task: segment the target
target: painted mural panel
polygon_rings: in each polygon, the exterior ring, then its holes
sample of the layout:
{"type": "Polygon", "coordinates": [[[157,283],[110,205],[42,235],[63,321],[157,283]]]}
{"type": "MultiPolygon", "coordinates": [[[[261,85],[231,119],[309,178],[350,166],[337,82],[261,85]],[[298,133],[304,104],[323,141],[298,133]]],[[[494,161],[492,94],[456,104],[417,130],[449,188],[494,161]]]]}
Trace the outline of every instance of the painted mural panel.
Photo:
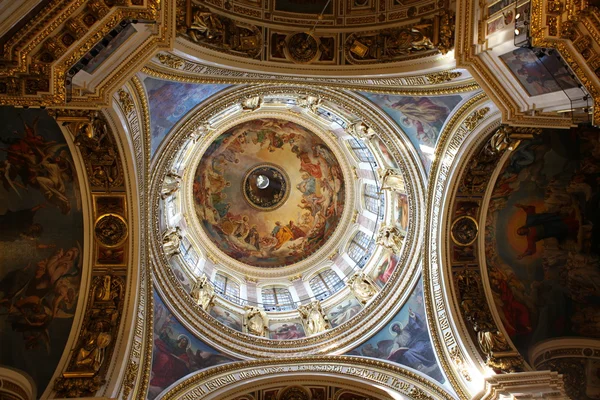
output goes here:
{"type": "Polygon", "coordinates": [[[362,310],[362,306],[354,296],[349,296],[344,299],[338,304],[327,312],[327,316],[332,326],[332,327],[336,327],[348,321],[362,310]]]}
{"type": "Polygon", "coordinates": [[[233,329],[242,332],[242,316],[234,312],[222,307],[218,305],[214,305],[210,310],[210,315],[214,317],[216,320],[233,329]]]}
{"type": "Polygon", "coordinates": [[[462,99],[461,95],[419,97],[388,95],[368,93],[361,93],[388,114],[408,136],[420,157],[426,170],[429,171],[431,164],[431,157],[434,151],[436,143],[444,123],[454,108],[459,104],[462,99]]]}
{"type": "Polygon", "coordinates": [[[566,67],[554,56],[546,56],[539,58],[532,50],[524,48],[519,48],[500,56],[500,57],[530,96],[535,96],[554,92],[576,87],[577,83],[572,79],[566,67]]]}
{"type": "Polygon", "coordinates": [[[149,77],[144,77],[143,82],[148,96],[151,124],[151,153],[153,156],[160,144],[172,127],[188,112],[194,107],[214,94],[228,87],[230,85],[208,84],[192,84],[161,80],[149,77]]]}
{"type": "Polygon", "coordinates": [[[35,381],[40,395],[46,388],[64,350],[72,325],[80,287],[83,238],[83,222],[79,188],[71,154],[59,126],[44,110],[19,110],[9,107],[0,107],[0,120],[4,121],[0,135],[0,174],[2,182],[0,191],[0,364],[23,370],[35,381]]]}
{"type": "Polygon", "coordinates": [[[154,338],[152,366],[148,398],[153,399],[161,393],[167,387],[179,379],[193,372],[236,360],[221,353],[203,342],[188,331],[167,308],[159,295],[155,291],[154,296],[154,338]]]}
{"type": "Polygon", "coordinates": [[[302,338],[306,336],[302,323],[299,319],[295,321],[275,322],[270,322],[269,329],[269,336],[271,339],[282,340],[289,340],[302,338]]]}
{"type": "Polygon", "coordinates": [[[529,347],[543,340],[563,336],[600,338],[600,144],[599,131],[588,128],[568,131],[546,131],[538,137],[521,145],[507,160],[495,185],[487,217],[486,236],[486,255],[488,271],[495,302],[506,331],[522,353],[526,354],[529,347]]]}
{"type": "Polygon", "coordinates": [[[419,280],[409,298],[396,315],[384,328],[360,346],[350,351],[348,355],[371,357],[394,362],[419,371],[444,384],[445,379],[438,365],[429,335],[425,315],[425,310],[423,302],[423,289],[422,280],[419,280]]]}
{"type": "Polygon", "coordinates": [[[399,259],[397,255],[388,251],[379,262],[377,266],[371,274],[371,277],[376,284],[382,289],[388,281],[398,265],[399,259]]]}

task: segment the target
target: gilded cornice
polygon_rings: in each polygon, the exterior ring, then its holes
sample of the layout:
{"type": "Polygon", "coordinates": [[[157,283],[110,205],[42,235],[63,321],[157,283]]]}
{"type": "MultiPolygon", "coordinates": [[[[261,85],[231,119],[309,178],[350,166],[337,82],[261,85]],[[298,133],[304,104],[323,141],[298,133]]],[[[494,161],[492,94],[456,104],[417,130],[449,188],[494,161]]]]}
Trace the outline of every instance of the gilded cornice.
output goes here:
{"type": "Polygon", "coordinates": [[[371,385],[375,384],[388,390],[412,399],[432,400],[437,399],[454,399],[454,397],[432,381],[407,369],[377,360],[346,356],[310,356],[306,357],[288,357],[271,360],[255,360],[226,364],[202,371],[184,378],[164,393],[162,399],[166,400],[204,398],[214,399],[217,393],[221,396],[233,390],[238,389],[240,384],[255,382],[263,377],[268,376],[274,378],[291,374],[304,375],[326,374],[334,378],[352,380],[371,385]]]}
{"type": "Polygon", "coordinates": [[[402,134],[396,132],[394,126],[364,99],[328,89],[310,89],[298,86],[281,86],[274,91],[271,86],[263,85],[236,89],[222,94],[205,106],[199,106],[194,116],[176,128],[166,146],[155,157],[150,190],[156,193],[179,148],[189,140],[187,136],[204,121],[247,98],[265,95],[275,96],[279,93],[305,94],[320,97],[323,105],[330,101],[376,129],[407,177],[406,182],[409,199],[409,213],[412,226],[405,241],[410,244],[403,252],[399,264],[404,268],[397,268],[390,281],[375,299],[354,318],[366,321],[362,324],[346,323],[318,335],[295,340],[273,340],[249,336],[229,328],[217,322],[192,300],[172,271],[160,245],[161,232],[158,209],[161,200],[156,196],[152,205],[152,250],[153,268],[157,285],[162,297],[176,315],[196,331],[202,333],[203,339],[215,347],[244,358],[261,358],[294,354],[318,354],[344,351],[353,343],[368,335],[389,318],[400,305],[417,273],[422,234],[419,233],[423,222],[423,183],[419,168],[414,167],[418,162],[414,154],[406,152],[407,138],[402,134]]]}
{"type": "Polygon", "coordinates": [[[587,1],[578,2],[570,0],[565,2],[565,8],[558,8],[563,12],[558,12],[548,5],[551,3],[541,0],[531,0],[531,18],[530,33],[533,46],[537,47],[558,49],[563,60],[567,63],[579,80],[583,84],[594,101],[593,118],[593,123],[598,126],[600,119],[600,80],[598,76],[600,65],[600,10],[595,7],[589,6],[587,1]]]}
{"type": "Polygon", "coordinates": [[[479,85],[471,78],[461,79],[462,72],[450,69],[428,74],[383,78],[368,78],[300,77],[289,75],[276,75],[265,73],[242,72],[224,68],[207,65],[175,56],[170,57],[176,57],[176,62],[171,58],[163,58],[164,63],[153,61],[142,69],[143,73],[157,78],[188,83],[223,84],[252,84],[275,85],[289,84],[305,86],[320,85],[336,89],[362,91],[400,95],[425,96],[441,95],[465,93],[475,91],[480,89],[479,85]]]}
{"type": "Polygon", "coordinates": [[[175,0],[164,0],[159,8],[157,0],[145,0],[144,6],[117,6],[109,7],[98,2],[87,2],[83,0],[56,0],[30,21],[6,43],[4,50],[7,68],[0,70],[0,103],[21,106],[63,106],[98,109],[110,105],[110,94],[118,87],[159,49],[171,46],[174,34],[174,27],[171,23],[175,0]],[[157,21],[159,27],[156,34],[151,36],[102,80],[93,94],[76,96],[67,100],[67,87],[68,71],[116,26],[125,19],[157,21]],[[80,21],[89,11],[98,19],[90,28],[81,26],[75,34],[72,21],[80,21]],[[50,48],[57,59],[47,62],[42,62],[39,56],[50,48]],[[61,38],[67,34],[76,39],[67,46],[61,38]]]}
{"type": "MultiPolygon", "coordinates": [[[[519,126],[533,126],[553,128],[569,128],[572,124],[571,118],[554,113],[530,112],[522,112],[519,105],[498,78],[498,74],[488,66],[476,52],[475,25],[474,21],[476,17],[475,9],[480,3],[473,0],[457,0],[456,41],[455,55],[457,62],[457,67],[466,68],[485,91],[490,98],[502,113],[502,121],[508,125],[519,126]]],[[[543,0],[535,0],[541,4],[543,0]]]]}

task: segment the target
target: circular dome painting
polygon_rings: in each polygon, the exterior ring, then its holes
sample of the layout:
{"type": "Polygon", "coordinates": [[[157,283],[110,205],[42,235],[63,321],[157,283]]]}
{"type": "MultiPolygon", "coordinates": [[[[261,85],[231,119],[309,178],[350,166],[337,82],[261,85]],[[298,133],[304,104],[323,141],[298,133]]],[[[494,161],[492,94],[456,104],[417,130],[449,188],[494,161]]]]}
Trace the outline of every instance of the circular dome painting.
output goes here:
{"type": "Polygon", "coordinates": [[[196,212],[207,236],[223,252],[239,262],[258,267],[276,267],[289,265],[299,262],[320,249],[334,231],[340,221],[344,206],[345,188],[341,167],[331,149],[314,133],[296,123],[280,119],[267,118],[248,121],[229,129],[212,142],[202,157],[195,173],[193,191],[196,212]]]}

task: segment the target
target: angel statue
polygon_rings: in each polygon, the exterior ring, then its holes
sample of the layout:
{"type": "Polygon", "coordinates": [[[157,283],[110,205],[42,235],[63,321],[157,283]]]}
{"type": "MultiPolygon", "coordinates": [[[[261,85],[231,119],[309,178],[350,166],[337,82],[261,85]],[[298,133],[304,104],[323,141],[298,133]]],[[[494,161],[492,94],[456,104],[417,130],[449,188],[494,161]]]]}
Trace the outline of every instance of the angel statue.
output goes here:
{"type": "Polygon", "coordinates": [[[214,288],[208,280],[207,275],[202,275],[194,284],[191,290],[190,295],[203,310],[208,311],[208,308],[213,304],[213,300],[215,296],[214,288]]]}
{"type": "Polygon", "coordinates": [[[179,248],[182,238],[179,227],[169,229],[163,233],[163,249],[166,257],[169,258],[176,254],[179,254],[180,251],[179,248]]]}
{"type": "Polygon", "coordinates": [[[316,300],[306,305],[298,306],[298,312],[299,312],[303,322],[307,336],[313,335],[325,331],[331,327],[329,322],[323,311],[323,310],[319,301],[316,300]]]}
{"type": "Polygon", "coordinates": [[[372,128],[368,126],[362,121],[358,121],[348,126],[347,130],[346,128],[347,133],[354,137],[365,140],[369,140],[376,136],[376,132],[372,128]]]}
{"type": "Polygon", "coordinates": [[[352,276],[348,281],[348,285],[353,293],[357,299],[362,304],[366,304],[373,296],[377,294],[377,291],[374,286],[363,272],[359,272],[352,276]]]}
{"type": "Polygon", "coordinates": [[[401,193],[406,193],[406,188],[404,179],[401,172],[397,169],[390,168],[388,169],[378,169],[377,171],[381,184],[381,190],[388,190],[392,192],[401,193]]]}
{"type": "Polygon", "coordinates": [[[381,245],[386,248],[390,249],[394,254],[399,254],[403,243],[404,235],[400,229],[394,225],[385,225],[380,228],[376,241],[377,244],[381,245]]]}
{"type": "Polygon", "coordinates": [[[165,199],[175,193],[179,189],[181,182],[181,176],[173,172],[168,172],[165,177],[162,184],[161,189],[161,199],[165,199]]]}
{"type": "Polygon", "coordinates": [[[246,306],[245,309],[246,311],[244,319],[244,326],[246,333],[258,336],[265,336],[268,331],[268,318],[266,314],[262,309],[255,306],[246,306]]]}

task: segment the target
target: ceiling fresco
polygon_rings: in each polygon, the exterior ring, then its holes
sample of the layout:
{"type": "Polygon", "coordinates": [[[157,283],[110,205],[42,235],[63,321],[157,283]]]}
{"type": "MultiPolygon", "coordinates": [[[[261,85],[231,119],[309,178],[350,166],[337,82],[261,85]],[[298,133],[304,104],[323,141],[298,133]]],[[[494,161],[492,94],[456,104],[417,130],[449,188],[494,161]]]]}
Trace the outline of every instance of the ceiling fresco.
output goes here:
{"type": "Polygon", "coordinates": [[[346,354],[360,356],[371,357],[400,364],[423,373],[441,383],[446,381],[438,364],[428,331],[423,300],[423,288],[422,279],[419,279],[410,296],[395,316],[378,332],[361,345],[346,354]]]}
{"type": "Polygon", "coordinates": [[[196,171],[193,189],[196,213],[207,235],[219,249],[232,258],[249,265],[261,267],[275,267],[293,264],[304,259],[319,249],[336,228],[342,215],[345,185],[340,165],[334,154],[316,134],[298,124],[285,120],[271,118],[253,120],[234,126],[215,139],[203,155],[196,171]]]}
{"type": "Polygon", "coordinates": [[[175,316],[171,313],[158,294],[154,291],[154,327],[153,358],[148,399],[154,399],[166,388],[181,378],[196,371],[236,360],[207,345],[180,323],[175,316]]]}
{"type": "Polygon", "coordinates": [[[498,312],[507,333],[525,358],[537,345],[562,337],[599,338],[600,266],[600,132],[591,128],[573,128],[568,134],[555,130],[547,130],[533,139],[525,142],[507,159],[495,184],[487,214],[485,245],[488,274],[498,312]]]}
{"type": "Polygon", "coordinates": [[[151,153],[153,156],[163,140],[174,125],[188,112],[194,107],[216,93],[228,87],[230,85],[210,84],[193,84],[162,80],[142,75],[143,77],[142,81],[146,89],[148,99],[151,122],[151,153]]]}
{"type": "Polygon", "coordinates": [[[388,114],[409,138],[420,158],[427,172],[430,170],[436,143],[442,128],[447,118],[462,100],[462,95],[416,97],[410,96],[400,96],[388,94],[378,94],[363,92],[362,94],[388,114]]]}
{"type": "Polygon", "coordinates": [[[0,168],[2,179],[0,202],[0,363],[24,371],[37,385],[38,395],[42,394],[54,372],[62,355],[70,333],[78,300],[82,268],[83,222],[80,192],[72,157],[58,124],[43,110],[20,110],[10,107],[0,107],[0,119],[4,122],[0,136],[0,168]]]}

